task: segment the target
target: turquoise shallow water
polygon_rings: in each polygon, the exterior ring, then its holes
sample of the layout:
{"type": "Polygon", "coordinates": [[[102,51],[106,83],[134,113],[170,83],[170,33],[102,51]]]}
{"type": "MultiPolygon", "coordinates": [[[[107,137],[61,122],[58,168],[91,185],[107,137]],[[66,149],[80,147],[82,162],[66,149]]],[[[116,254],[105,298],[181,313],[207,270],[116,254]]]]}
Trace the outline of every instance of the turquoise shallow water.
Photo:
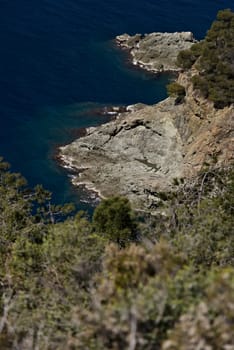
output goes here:
{"type": "Polygon", "coordinates": [[[53,198],[56,203],[75,201],[79,208],[90,208],[83,201],[88,195],[73,189],[66,172],[54,161],[54,155],[57,145],[69,142],[74,136],[74,129],[98,124],[103,121],[94,111],[97,106],[113,104],[130,104],[138,102],[154,103],[166,97],[165,87],[168,76],[155,77],[127,66],[125,54],[114,48],[111,40],[117,35],[126,32],[132,34],[139,32],[192,30],[198,39],[202,38],[215,16],[218,9],[232,7],[234,1],[226,0],[170,0],[147,0],[143,1],[137,0],[46,0],[34,1],[24,0],[18,1],[0,0],[0,40],[1,44],[0,67],[0,153],[12,164],[13,170],[21,172],[28,180],[31,186],[41,183],[53,193],[53,198]]]}

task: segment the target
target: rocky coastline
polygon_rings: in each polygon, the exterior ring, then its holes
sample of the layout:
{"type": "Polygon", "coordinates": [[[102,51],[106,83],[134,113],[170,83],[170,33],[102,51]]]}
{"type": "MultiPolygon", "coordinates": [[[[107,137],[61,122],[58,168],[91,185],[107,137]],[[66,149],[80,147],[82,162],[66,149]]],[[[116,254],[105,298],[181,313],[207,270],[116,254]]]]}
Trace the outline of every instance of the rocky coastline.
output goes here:
{"type": "MultiPolygon", "coordinates": [[[[161,102],[151,106],[140,104],[129,106],[120,110],[110,122],[97,127],[87,128],[85,136],[78,139],[68,145],[59,148],[59,158],[63,165],[73,173],[72,182],[75,186],[85,186],[89,190],[96,192],[99,197],[103,198],[117,194],[127,196],[136,209],[153,212],[157,209],[159,198],[158,194],[173,189],[173,183],[179,179],[190,179],[200,171],[205,163],[210,164],[215,161],[217,166],[229,164],[233,160],[234,152],[234,110],[233,105],[217,111],[210,102],[202,98],[193,88],[191,84],[191,76],[195,73],[191,70],[187,72],[181,72],[178,77],[178,82],[184,86],[186,91],[186,96],[182,104],[175,104],[175,98],[170,97],[161,102]]],[[[148,61],[147,69],[158,73],[154,60],[150,66],[148,61]]],[[[121,46],[124,45],[126,36],[122,36],[121,46]]],[[[164,64],[166,71],[169,66],[164,64]]]]}
{"type": "Polygon", "coordinates": [[[182,32],[166,33],[154,32],[156,33],[144,34],[136,34],[132,36],[125,34],[120,35],[116,37],[115,42],[120,48],[128,50],[133,64],[146,70],[154,73],[171,72],[179,72],[180,70],[176,63],[177,56],[180,51],[188,49],[195,43],[197,42],[191,32],[182,32]]]}

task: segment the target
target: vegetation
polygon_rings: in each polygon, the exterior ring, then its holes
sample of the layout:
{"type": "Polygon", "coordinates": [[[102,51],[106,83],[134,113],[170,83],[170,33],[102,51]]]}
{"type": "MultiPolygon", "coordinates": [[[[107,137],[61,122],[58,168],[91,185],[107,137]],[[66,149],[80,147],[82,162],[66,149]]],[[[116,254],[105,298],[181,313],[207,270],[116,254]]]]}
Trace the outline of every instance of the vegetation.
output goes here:
{"type": "Polygon", "coordinates": [[[150,349],[193,349],[199,344],[219,350],[231,347],[233,343],[234,247],[233,229],[234,205],[234,169],[206,169],[189,184],[178,183],[177,193],[160,194],[163,215],[139,221],[126,198],[116,197],[104,200],[95,211],[92,222],[88,221],[83,212],[72,216],[67,207],[55,207],[50,204],[50,194],[38,186],[33,191],[28,188],[25,180],[18,174],[11,173],[8,164],[1,160],[0,165],[0,237],[1,241],[0,288],[0,348],[25,350],[32,349],[46,350],[55,349],[101,349],[150,349]],[[61,220],[63,213],[66,219],[61,220]]]}
{"type": "Polygon", "coordinates": [[[234,14],[231,10],[227,9],[218,12],[216,21],[214,21],[204,40],[193,45],[190,50],[182,51],[178,56],[178,65],[184,69],[189,69],[194,65],[198,73],[192,79],[194,88],[199,90],[204,97],[214,102],[214,106],[217,108],[222,108],[231,104],[234,103],[234,58],[234,14]]]}
{"type": "Polygon", "coordinates": [[[167,85],[167,92],[169,96],[176,97],[176,102],[177,104],[183,102],[184,98],[186,94],[185,89],[183,86],[176,82],[173,82],[167,85]]]}
{"type": "Polygon", "coordinates": [[[178,55],[177,60],[177,64],[184,69],[190,69],[192,66],[202,54],[203,41],[201,41],[201,42],[193,44],[190,49],[181,51],[178,55]]]}
{"type": "MultiPolygon", "coordinates": [[[[40,186],[30,189],[22,175],[11,172],[8,164],[1,157],[0,165],[0,349],[5,350],[158,350],[192,350],[197,349],[232,350],[234,341],[234,166],[221,169],[211,166],[204,168],[197,177],[188,182],[175,178],[176,191],[169,193],[158,193],[158,216],[137,215],[126,198],[116,196],[102,201],[95,211],[92,220],[88,220],[85,213],[75,213],[72,205],[57,206],[51,205],[51,194],[40,186]]],[[[194,45],[191,50],[181,53],[178,59],[185,69],[195,64],[199,72],[193,79],[195,87],[214,101],[218,108],[232,102],[226,88],[231,91],[233,82],[233,43],[233,12],[226,10],[220,12],[203,43],[194,45]],[[213,98],[218,90],[220,94],[218,99],[213,98]],[[226,86],[226,78],[230,84],[226,86]]],[[[182,98],[186,92],[178,83],[172,83],[168,88],[170,94],[182,98]]]]}
{"type": "Polygon", "coordinates": [[[104,200],[102,202],[96,209],[93,216],[93,221],[95,229],[99,232],[103,233],[104,237],[108,238],[110,242],[111,241],[117,243],[120,247],[124,247],[132,241],[136,240],[137,235],[136,228],[136,223],[134,219],[134,215],[131,208],[130,203],[127,198],[116,196],[111,198],[104,200]]]}

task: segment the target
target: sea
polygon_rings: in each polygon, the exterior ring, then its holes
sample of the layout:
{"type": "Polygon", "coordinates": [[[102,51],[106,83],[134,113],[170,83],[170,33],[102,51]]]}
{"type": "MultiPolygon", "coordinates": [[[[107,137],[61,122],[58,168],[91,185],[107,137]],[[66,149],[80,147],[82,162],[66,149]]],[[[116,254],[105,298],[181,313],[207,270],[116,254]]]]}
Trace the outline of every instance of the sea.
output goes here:
{"type": "Polygon", "coordinates": [[[127,105],[139,102],[153,104],[166,97],[166,85],[171,78],[167,74],[156,76],[133,67],[129,64],[127,55],[115,46],[113,40],[115,36],[124,33],[134,34],[138,33],[186,31],[192,31],[196,39],[202,39],[216,16],[217,10],[234,7],[233,0],[75,0],[0,0],[0,155],[11,164],[13,171],[21,173],[28,181],[30,187],[40,184],[53,193],[52,199],[55,204],[74,202],[77,208],[91,211],[96,202],[92,195],[83,189],[76,189],[71,184],[69,174],[59,164],[56,157],[58,147],[74,140],[80,128],[97,125],[108,120],[98,114],[97,109],[111,105],[127,105]]]}

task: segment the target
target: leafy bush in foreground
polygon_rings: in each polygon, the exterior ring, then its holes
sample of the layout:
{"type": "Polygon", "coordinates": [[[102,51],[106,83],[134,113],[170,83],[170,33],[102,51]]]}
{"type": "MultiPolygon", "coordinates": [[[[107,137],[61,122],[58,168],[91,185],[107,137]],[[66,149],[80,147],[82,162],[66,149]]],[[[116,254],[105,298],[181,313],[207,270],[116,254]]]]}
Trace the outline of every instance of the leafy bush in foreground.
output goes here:
{"type": "Polygon", "coordinates": [[[190,349],[203,342],[207,347],[214,343],[217,350],[227,347],[232,343],[231,332],[233,325],[232,308],[228,309],[233,304],[234,246],[233,236],[234,181],[233,168],[223,169],[207,169],[189,184],[180,184],[176,193],[169,194],[164,198],[162,208],[165,215],[155,218],[156,226],[147,238],[140,223],[138,227],[139,239],[133,244],[128,236],[137,225],[128,201],[118,197],[105,200],[96,210],[93,222],[89,222],[82,213],[67,218],[64,222],[48,219],[53,212],[47,201],[42,199],[42,188],[39,192],[29,190],[20,175],[10,173],[5,162],[0,162],[1,171],[0,196],[1,213],[0,220],[1,243],[0,290],[0,348],[26,350],[34,348],[41,350],[88,349],[113,350],[133,348],[137,350],[174,349],[190,349]],[[32,199],[37,201],[38,211],[32,205],[32,199]],[[185,337],[187,324],[192,331],[185,337]],[[124,244],[119,244],[122,237],[124,231],[124,244]]]}

